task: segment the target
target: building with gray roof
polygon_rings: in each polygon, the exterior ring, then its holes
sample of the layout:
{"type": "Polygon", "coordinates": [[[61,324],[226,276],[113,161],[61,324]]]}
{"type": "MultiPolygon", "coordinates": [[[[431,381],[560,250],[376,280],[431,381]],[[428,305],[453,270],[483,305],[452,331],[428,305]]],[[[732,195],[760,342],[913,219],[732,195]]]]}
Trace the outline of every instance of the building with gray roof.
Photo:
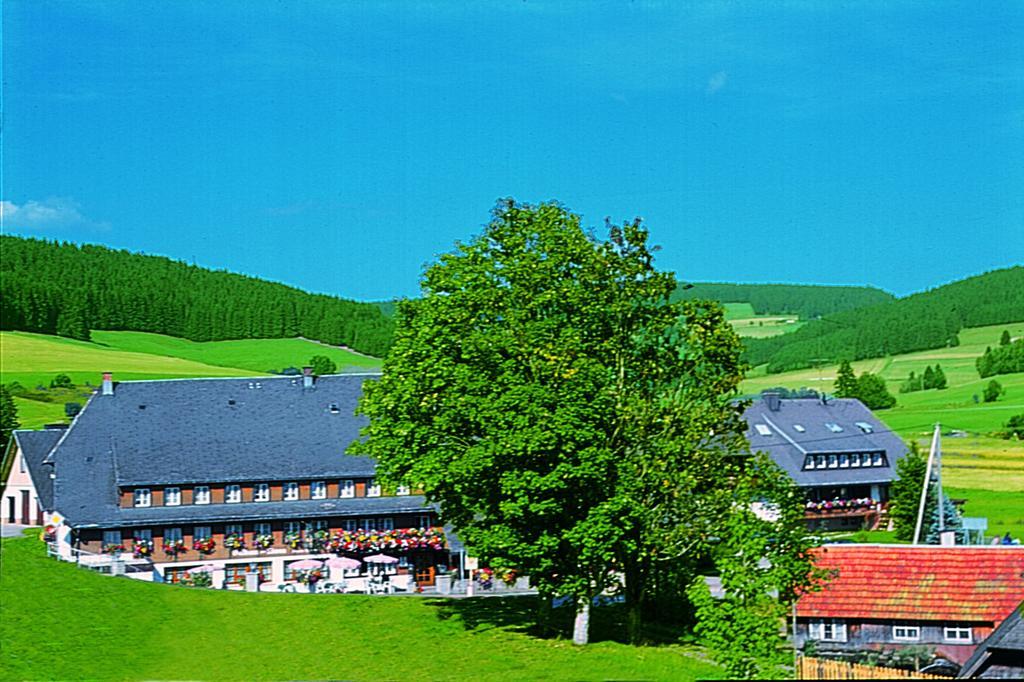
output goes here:
{"type": "Polygon", "coordinates": [[[876,523],[889,496],[889,486],[896,477],[896,463],[908,452],[904,442],[859,401],[854,399],[782,398],[775,394],[767,393],[748,407],[744,416],[748,426],[746,434],[752,451],[765,451],[806,493],[809,519],[814,525],[824,528],[855,528],[876,523]]]}
{"type": "Polygon", "coordinates": [[[418,582],[432,581],[435,567],[449,562],[443,530],[438,525],[436,508],[408,489],[382,490],[375,480],[375,460],[346,453],[367,421],[354,413],[364,385],[374,374],[351,374],[315,377],[309,371],[303,376],[231,379],[196,379],[114,382],[110,374],[65,431],[19,432],[18,437],[38,461],[40,499],[67,553],[81,555],[128,554],[154,564],[157,579],[177,580],[192,567],[213,562],[239,581],[242,569],[266,573],[267,579],[286,579],[289,562],[314,555],[342,554],[357,558],[366,553],[392,552],[399,561],[397,572],[415,574],[418,582]]]}

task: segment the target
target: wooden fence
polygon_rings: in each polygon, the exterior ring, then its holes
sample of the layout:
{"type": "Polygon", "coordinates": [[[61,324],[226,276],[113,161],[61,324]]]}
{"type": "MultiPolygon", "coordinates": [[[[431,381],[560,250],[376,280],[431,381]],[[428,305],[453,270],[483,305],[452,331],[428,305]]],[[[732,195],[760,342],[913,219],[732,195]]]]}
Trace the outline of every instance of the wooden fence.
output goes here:
{"type": "Polygon", "coordinates": [[[797,662],[796,677],[801,680],[859,680],[882,679],[913,679],[950,680],[951,678],[942,676],[908,671],[900,669],[877,666],[871,666],[831,660],[800,656],[797,662]]]}

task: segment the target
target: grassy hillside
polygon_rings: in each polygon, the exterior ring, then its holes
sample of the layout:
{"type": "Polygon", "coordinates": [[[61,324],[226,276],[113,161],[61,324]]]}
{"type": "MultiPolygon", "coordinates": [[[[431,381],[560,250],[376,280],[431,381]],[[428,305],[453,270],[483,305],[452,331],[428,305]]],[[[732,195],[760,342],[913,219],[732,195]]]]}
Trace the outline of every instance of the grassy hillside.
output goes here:
{"type": "Polygon", "coordinates": [[[685,646],[631,647],[612,640],[622,635],[621,612],[615,607],[595,609],[593,632],[596,643],[580,649],[563,640],[541,640],[523,632],[535,601],[530,597],[453,600],[347,595],[257,594],[192,589],[102,576],[45,557],[42,544],[31,538],[3,539],[0,613],[0,679],[98,679],[282,680],[287,679],[410,680],[688,680],[721,677],[721,671],[700,658],[700,650],[685,646]]]}
{"type": "Polygon", "coordinates": [[[741,337],[748,338],[764,338],[778,335],[794,331],[805,324],[798,319],[796,315],[761,315],[756,313],[750,303],[723,303],[726,318],[741,337]]]}
{"type": "Polygon", "coordinates": [[[324,355],[332,358],[341,371],[378,369],[380,360],[341,349],[301,339],[267,339],[236,341],[196,342],[150,333],[95,331],[92,343],[59,337],[19,332],[0,332],[0,383],[18,382],[30,390],[39,385],[46,387],[57,373],[68,374],[80,390],[72,392],[39,391],[39,400],[15,397],[20,422],[24,428],[35,428],[50,422],[64,421],[64,402],[84,402],[90,389],[87,384],[98,385],[103,371],[113,371],[117,380],[231,376],[259,376],[291,366],[302,367],[314,355],[324,355]]]}
{"type": "Polygon", "coordinates": [[[302,368],[315,354],[330,357],[340,370],[378,369],[382,362],[378,359],[341,348],[303,339],[273,339],[196,342],[163,335],[140,332],[121,332],[95,331],[92,336],[95,343],[112,350],[142,353],[180,358],[215,366],[240,368],[265,374],[272,370],[277,372],[286,367],[302,368]]]}
{"type": "Polygon", "coordinates": [[[892,294],[873,287],[822,285],[705,283],[682,284],[673,296],[678,299],[708,299],[728,303],[749,303],[754,314],[761,315],[784,315],[809,319],[886,302],[894,299],[892,294]]]}
{"type": "Polygon", "coordinates": [[[753,365],[766,364],[768,371],[774,373],[813,366],[817,358],[826,358],[833,362],[843,359],[861,360],[953,346],[965,341],[957,335],[965,328],[1024,321],[1024,267],[1018,266],[986,273],[904,298],[862,308],[831,314],[821,320],[812,320],[791,335],[749,340],[746,345],[746,359],[753,365]]]}

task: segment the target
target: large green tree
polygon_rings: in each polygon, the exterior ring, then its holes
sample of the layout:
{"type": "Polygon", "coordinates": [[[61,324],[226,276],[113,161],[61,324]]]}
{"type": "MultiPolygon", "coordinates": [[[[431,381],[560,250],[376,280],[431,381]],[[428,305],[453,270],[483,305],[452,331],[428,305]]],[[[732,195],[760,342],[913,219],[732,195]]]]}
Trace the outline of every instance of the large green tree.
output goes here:
{"type": "Polygon", "coordinates": [[[579,218],[556,204],[526,205],[501,201],[483,234],[440,258],[423,276],[421,299],[399,303],[395,339],[379,382],[367,385],[359,410],[371,419],[357,451],[378,457],[378,473],[385,482],[420,486],[481,559],[529,573],[545,604],[555,594],[570,595],[578,606],[574,642],[586,642],[590,600],[624,571],[631,607],[643,601],[655,563],[699,548],[728,506],[747,459],[741,455],[741,407],[730,400],[741,377],[738,343],[717,305],[669,302],[676,283],[672,275],[655,271],[645,229],[637,222],[609,229],[609,240],[600,242],[581,229],[579,218]]]}
{"type": "Polygon", "coordinates": [[[887,409],[893,407],[896,403],[896,398],[888,391],[885,381],[878,375],[864,372],[857,379],[855,397],[870,409],[887,409]]]}

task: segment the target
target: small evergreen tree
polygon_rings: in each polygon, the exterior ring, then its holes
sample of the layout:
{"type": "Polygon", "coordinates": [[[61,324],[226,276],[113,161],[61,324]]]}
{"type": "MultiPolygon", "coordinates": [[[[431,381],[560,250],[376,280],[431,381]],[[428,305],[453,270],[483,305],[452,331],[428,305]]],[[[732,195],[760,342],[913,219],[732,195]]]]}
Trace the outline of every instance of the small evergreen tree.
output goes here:
{"type": "Polygon", "coordinates": [[[12,396],[6,385],[0,385],[0,452],[6,452],[7,443],[11,433],[20,427],[17,412],[17,408],[12,396]]]}
{"type": "Polygon", "coordinates": [[[318,376],[320,376],[337,373],[337,364],[329,357],[321,355],[316,355],[311,358],[309,362],[313,369],[313,373],[318,376]]]}
{"type": "Polygon", "coordinates": [[[836,396],[840,398],[856,398],[858,390],[856,377],[852,368],[848,361],[843,361],[838,369],[834,388],[836,396]]]}
{"type": "Polygon", "coordinates": [[[993,379],[988,383],[983,392],[983,398],[984,402],[994,402],[1004,393],[1004,389],[999,382],[993,379]]]}
{"type": "Polygon", "coordinates": [[[905,541],[912,541],[927,462],[916,441],[911,441],[909,445],[910,451],[896,463],[897,480],[893,481],[890,492],[889,515],[893,522],[896,538],[905,541]]]}
{"type": "Polygon", "coordinates": [[[1000,346],[1005,346],[1010,344],[1011,338],[1008,330],[1004,330],[1000,338],[1000,346]]]}
{"type": "MultiPolygon", "coordinates": [[[[934,487],[929,492],[925,516],[927,520],[926,533],[924,538],[925,544],[940,544],[941,538],[938,520],[938,506],[934,487]]],[[[956,531],[956,539],[958,544],[964,542],[964,533],[962,529],[962,517],[948,496],[944,494],[943,498],[944,524],[943,531],[956,531]]]]}
{"type": "Polygon", "coordinates": [[[935,367],[934,376],[934,388],[939,389],[945,389],[947,386],[947,380],[945,375],[938,362],[935,367]]]}
{"type": "Polygon", "coordinates": [[[923,379],[923,387],[925,390],[935,388],[935,378],[934,371],[930,365],[925,368],[923,379]]]}
{"type": "Polygon", "coordinates": [[[1013,437],[1024,440],[1024,413],[1011,417],[1005,425],[1006,430],[1004,437],[1008,439],[1013,437]]]}

